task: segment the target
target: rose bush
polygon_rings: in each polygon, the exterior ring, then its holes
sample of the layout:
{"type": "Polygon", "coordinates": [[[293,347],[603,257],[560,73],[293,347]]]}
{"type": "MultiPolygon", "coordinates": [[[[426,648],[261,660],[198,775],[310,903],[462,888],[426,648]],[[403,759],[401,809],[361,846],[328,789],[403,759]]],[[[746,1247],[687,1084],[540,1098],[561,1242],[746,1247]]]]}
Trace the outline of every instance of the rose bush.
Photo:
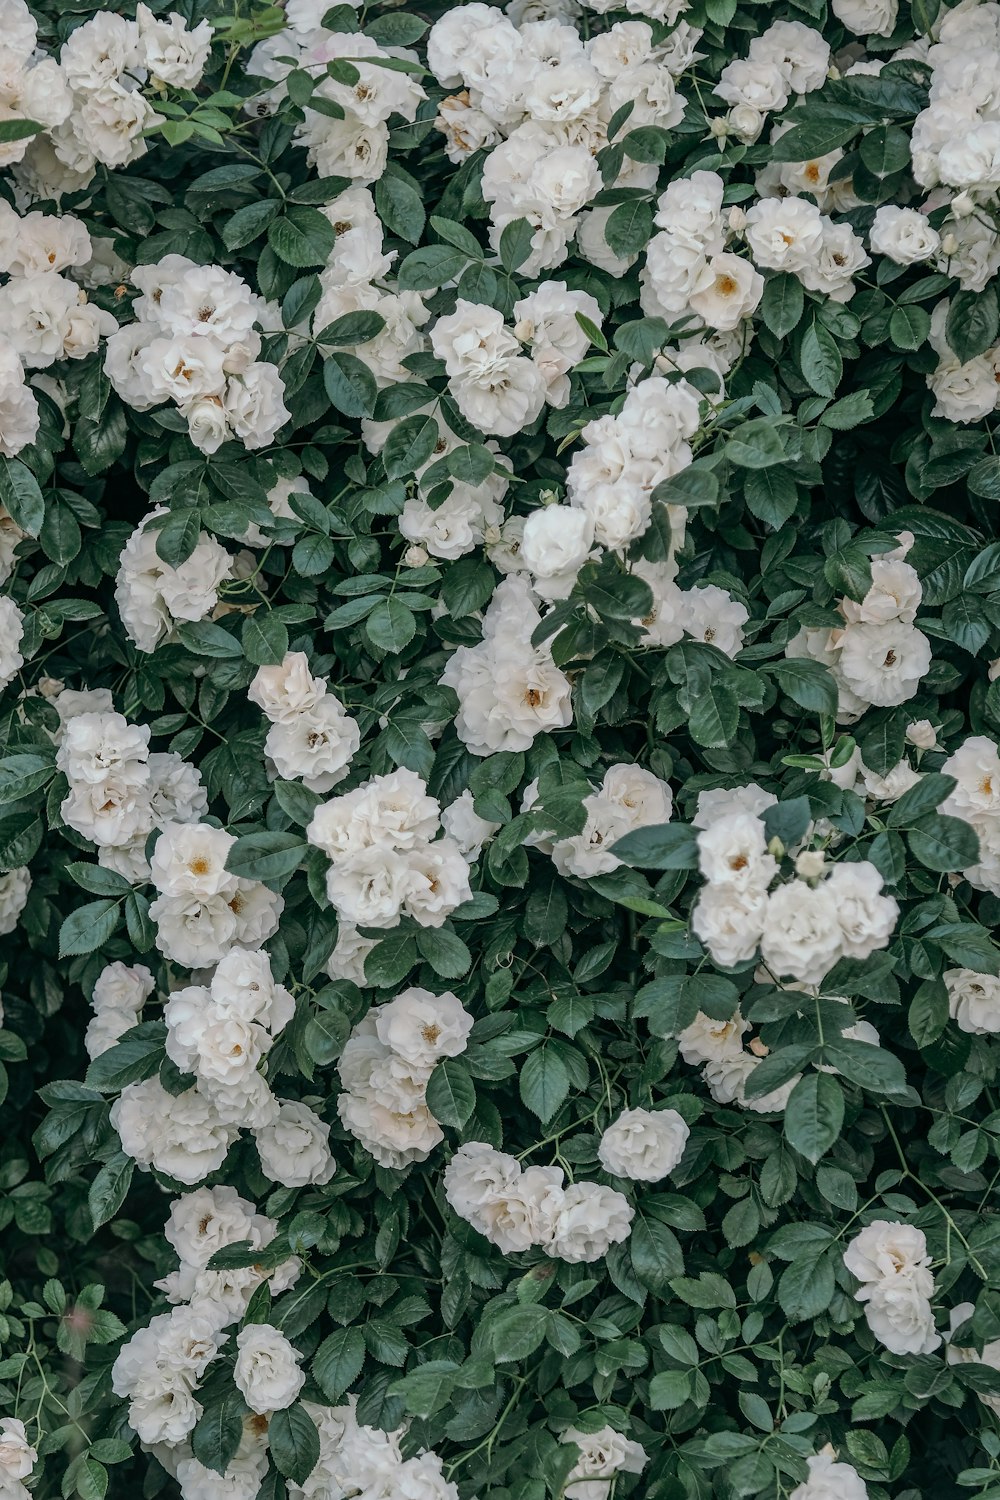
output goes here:
{"type": "Polygon", "coordinates": [[[1000,213],[1000,4],[881,0],[517,0],[498,6],[159,1],[124,10],[0,0],[0,691],[0,931],[4,1012],[0,1038],[0,1497],[184,1496],[184,1500],[939,1500],[1000,1497],[1000,1110],[1000,521],[1000,213]]]}

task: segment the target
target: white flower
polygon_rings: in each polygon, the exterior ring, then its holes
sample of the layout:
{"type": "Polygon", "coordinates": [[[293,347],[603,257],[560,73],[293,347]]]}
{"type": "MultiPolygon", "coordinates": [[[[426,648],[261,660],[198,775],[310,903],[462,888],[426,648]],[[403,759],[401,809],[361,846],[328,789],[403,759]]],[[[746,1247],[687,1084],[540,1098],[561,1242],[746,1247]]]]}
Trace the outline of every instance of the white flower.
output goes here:
{"type": "Polygon", "coordinates": [[[691,917],[692,930],[705,946],[716,963],[723,967],[731,967],[747,961],[755,955],[769,911],[769,903],[765,890],[758,888],[740,889],[737,885],[707,885],[702,889],[691,917]]]}
{"type": "Polygon", "coordinates": [[[709,327],[718,331],[732,330],[753,313],[763,296],[764,286],[763,278],[747,261],[732,253],[724,252],[712,257],[707,263],[706,276],[689,298],[689,306],[709,327]]]}
{"type": "Polygon", "coordinates": [[[875,1283],[916,1270],[927,1270],[931,1263],[923,1230],[897,1222],[875,1220],[856,1235],[846,1249],[843,1258],[847,1270],[863,1283],[875,1283]]]}
{"type": "Polygon", "coordinates": [[[374,1013],[376,1030],[380,1042],[414,1068],[430,1070],[444,1057],[455,1057],[465,1050],[473,1020],[454,994],[447,992],[437,995],[415,986],[402,991],[390,1003],[377,1007],[374,1013]]]}
{"type": "Polygon", "coordinates": [[[239,1130],[222,1123],[213,1105],[194,1088],[176,1096],[167,1093],[156,1076],[142,1082],[128,1085],[111,1107],[111,1122],[121,1138],[123,1151],[145,1168],[152,1167],[186,1184],[195,1184],[220,1168],[239,1130]]]}
{"type": "Polygon", "coordinates": [[[572,1263],[590,1262],[603,1258],[612,1245],[624,1241],[630,1233],[634,1210],[626,1198],[618,1192],[591,1182],[581,1181],[572,1184],[560,1193],[557,1204],[553,1205],[551,1221],[547,1228],[544,1245],[549,1254],[572,1263]]]}
{"type": "Polygon", "coordinates": [[[0,1418],[0,1474],[5,1485],[11,1481],[21,1481],[29,1476],[37,1459],[37,1452],[27,1441],[26,1431],[24,1423],[14,1417],[0,1418]]]}
{"type": "Polygon", "coordinates": [[[679,1051],[685,1061],[693,1066],[742,1056],[742,1037],[750,1027],[738,1011],[727,1021],[719,1021],[699,1012],[694,1021],[678,1034],[679,1051]]]}
{"type": "Polygon", "coordinates": [[[243,1328],[235,1339],[238,1352],[233,1374],[234,1382],[252,1411],[266,1413],[286,1408],[293,1403],[302,1387],[305,1377],[298,1364],[301,1357],[283,1333],[268,1324],[252,1324],[243,1328]]]}
{"type": "Polygon", "coordinates": [[[843,938],[839,925],[836,900],[827,883],[813,887],[798,878],[778,888],[768,896],[761,940],[761,953],[764,962],[775,977],[790,976],[802,983],[819,984],[841,954],[843,938]]]}
{"type": "MultiPolygon", "coordinates": [[[[954,1335],[963,1324],[974,1315],[975,1308],[973,1303],[960,1303],[950,1311],[950,1330],[946,1338],[947,1347],[946,1357],[949,1364],[968,1363],[980,1363],[993,1370],[1000,1370],[1000,1341],[992,1340],[984,1344],[980,1353],[975,1347],[959,1346],[954,1342],[954,1335]]],[[[1000,1396],[978,1391],[980,1401],[997,1415],[1000,1404],[1000,1396]]]]}
{"type": "Polygon", "coordinates": [[[942,977],[948,992],[950,1014],[956,1021],[960,1029],[968,1033],[984,1035],[1000,1032],[1000,980],[996,976],[961,968],[945,970],[942,977]]]}
{"type": "Polygon", "coordinates": [[[830,1448],[807,1458],[808,1478],[791,1492],[789,1500],[867,1500],[868,1493],[867,1487],[854,1467],[849,1464],[837,1461],[835,1452],[830,1448]]]}
{"type": "Polygon", "coordinates": [[[640,1474],[648,1460],[646,1452],[640,1445],[608,1425],[595,1432],[586,1432],[570,1427],[560,1435],[560,1443],[576,1445],[578,1457],[567,1479],[566,1500],[591,1500],[599,1494],[603,1496],[609,1493],[610,1483],[617,1473],[640,1474]]]}
{"type": "Polygon", "coordinates": [[[928,259],[936,253],[940,244],[940,235],[929,223],[926,215],[914,209],[885,205],[878,208],[869,235],[872,252],[885,255],[897,264],[908,265],[928,259]]]}
{"type": "Polygon", "coordinates": [[[303,1103],[295,1101],[279,1101],[277,1120],[255,1131],[255,1139],[262,1169],[266,1176],[288,1188],[327,1183],[334,1175],[336,1167],[328,1145],[329,1128],[316,1113],[303,1103]]]}
{"type": "Polygon", "coordinates": [[[568,593],[582,564],[590,554],[594,544],[594,518],[586,512],[571,506],[556,504],[533,511],[526,519],[521,545],[522,564],[535,575],[537,588],[540,580],[545,586],[545,597],[554,598],[568,593]],[[552,590],[551,583],[563,584],[565,579],[565,587],[552,590]]]}
{"type": "Polygon", "coordinates": [[[24,658],[18,648],[24,634],[24,617],[18,605],[8,596],[2,595],[0,599],[0,688],[7,686],[14,678],[24,663],[24,658]]]}
{"type": "Polygon", "coordinates": [[[800,198],[763,198],[753,205],[747,213],[744,233],[753,258],[758,265],[769,269],[799,272],[818,256],[823,234],[822,216],[815,204],[800,198]]]}
{"type": "Polygon", "coordinates": [[[930,1354],[941,1345],[942,1339],[935,1329],[933,1312],[929,1299],[934,1284],[930,1272],[912,1269],[862,1289],[856,1296],[865,1298],[865,1317],[877,1340],[891,1352],[897,1354],[930,1354]]]}
{"type": "Polygon", "coordinates": [[[857,623],[848,625],[841,635],[837,673],[849,690],[865,703],[880,707],[894,706],[902,703],[917,693],[921,681],[930,669],[932,657],[930,643],[925,635],[914,626],[898,619],[884,624],[857,623]]]}
{"type": "Polygon", "coordinates": [[[832,0],[832,9],[836,17],[851,31],[863,36],[873,35],[889,36],[895,27],[899,0],[832,0]]]}
{"type": "Polygon", "coordinates": [[[906,739],[908,743],[921,750],[936,749],[938,744],[937,732],[933,724],[929,720],[923,719],[908,724],[906,731],[906,739]]]}
{"type": "Polygon", "coordinates": [[[689,1128],[681,1115],[673,1109],[654,1110],[626,1109],[603,1134],[597,1151],[602,1165],[611,1175],[649,1182],[658,1181],[674,1170],[681,1158],[689,1133],[689,1128]]]}
{"type": "Polygon", "coordinates": [[[139,50],[143,65],[149,70],[155,82],[177,88],[192,89],[199,83],[210,53],[213,32],[209,22],[203,21],[190,30],[180,15],[172,13],[165,19],[157,19],[145,4],[140,3],[136,10],[139,50]]]}
{"type": "Polygon", "coordinates": [[[247,1240],[253,1248],[263,1248],[277,1232],[275,1222],[257,1213],[253,1204],[239,1196],[231,1186],[217,1186],[212,1188],[201,1188],[178,1198],[172,1203],[164,1234],[182,1262],[191,1267],[204,1268],[217,1251],[240,1241],[247,1240]]]}
{"type": "Polygon", "coordinates": [[[767,837],[764,825],[758,817],[742,813],[735,813],[718,819],[698,835],[699,865],[701,873],[711,885],[722,885],[749,892],[765,891],[777,872],[777,862],[767,851],[767,837]]]}
{"type": "Polygon", "coordinates": [[[467,789],[452,803],[442,811],[441,822],[446,834],[459,848],[466,859],[471,863],[477,862],[486,843],[490,841],[502,825],[480,817],[475,811],[473,793],[467,789]]]}
{"type": "Polygon", "coordinates": [[[174,896],[192,896],[205,899],[229,892],[235,885],[235,878],[226,869],[226,861],[235,841],[233,836],[207,823],[179,824],[167,822],[162,827],[150,860],[151,878],[159,893],[174,896]]]}
{"type": "Polygon", "coordinates": [[[899,915],[898,905],[893,898],[882,894],[883,880],[875,866],[866,861],[835,864],[825,883],[825,891],[835,902],[843,955],[856,959],[866,959],[873,951],[887,946],[899,915]]]}
{"type": "Polygon", "coordinates": [[[16,929],[20,917],[26,905],[32,882],[30,871],[27,867],[23,866],[0,874],[0,935],[8,935],[16,929]]]}

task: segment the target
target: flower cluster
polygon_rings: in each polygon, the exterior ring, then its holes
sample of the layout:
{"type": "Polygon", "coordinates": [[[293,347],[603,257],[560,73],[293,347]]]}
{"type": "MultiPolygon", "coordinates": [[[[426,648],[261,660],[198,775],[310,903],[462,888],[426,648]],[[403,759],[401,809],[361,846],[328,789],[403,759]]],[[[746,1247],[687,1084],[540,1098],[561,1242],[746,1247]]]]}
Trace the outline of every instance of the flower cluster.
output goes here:
{"type": "Polygon", "coordinates": [[[343,1125],[382,1166],[398,1168],[425,1159],[445,1137],[426,1100],[427,1085],[438,1062],[464,1053],[474,1020],[451,991],[438,995],[414,986],[399,993],[390,1003],[374,1006],[352,1031],[339,1060],[338,1071],[343,1089],[336,1102],[343,1125]]]}
{"type": "Polygon", "coordinates": [[[789,978],[803,985],[818,985],[841,958],[863,959],[888,944],[898,917],[897,901],[883,893],[883,877],[869,861],[827,863],[822,851],[803,850],[796,858],[796,875],[770,889],[781,871],[762,819],[752,813],[734,812],[717,817],[697,835],[699,868],[705,881],[692,917],[692,927],[718,964],[726,968],[752,961],[759,951],[761,962],[774,979],[789,978]]]}
{"type": "Polygon", "coordinates": [[[846,1268],[861,1284],[854,1296],[864,1304],[866,1321],[879,1342],[895,1354],[928,1354],[941,1346],[941,1336],[935,1329],[930,1299],[934,1296],[934,1279],[930,1267],[931,1260],[923,1231],[900,1223],[875,1220],[857,1235],[848,1246],[843,1257],[846,1268]]]}
{"type": "Polygon", "coordinates": [[[543,1247],[547,1255],[575,1264],[600,1260],[615,1245],[628,1238],[635,1210],[623,1194],[593,1181],[579,1180],[564,1186],[564,1173],[559,1167],[521,1167],[517,1159],[481,1141],[469,1141],[453,1155],[443,1175],[446,1198],[454,1211],[506,1255],[543,1247]]]}
{"type": "Polygon", "coordinates": [[[249,689],[249,696],[271,722],[263,749],[276,775],[288,779],[301,779],[308,791],[325,793],[346,776],[351,761],[360,746],[360,731],[356,721],[347,714],[338,698],[328,691],[328,682],[311,674],[305,652],[288,653],[278,666],[260,667],[249,689]]]}
{"type": "Polygon", "coordinates": [[[438,836],[441,828],[440,804],[426,793],[426,785],[415,773],[402,769],[370,781],[317,807],[307,828],[307,839],[331,861],[326,874],[326,895],[340,917],[356,925],[382,929],[396,927],[404,913],[422,926],[437,927],[471,895],[467,861],[452,838],[438,836]]]}
{"type": "MultiPolygon", "coordinates": [[[[684,23],[668,38],[654,42],[653,28],[644,21],[617,23],[585,43],[576,28],[552,16],[516,24],[493,6],[475,3],[455,7],[434,24],[427,45],[428,66],[445,89],[458,89],[440,101],[436,127],[444,134],[449,158],[458,163],[483,148],[491,148],[483,169],[483,196],[491,207],[490,243],[498,249],[505,228],[523,219],[531,229],[530,252],[524,263],[528,276],[562,264],[574,235],[586,233],[583,211],[602,185],[595,157],[608,143],[608,123],[627,103],[631,125],[669,128],[680,123],[685,108],[674,81],[692,61],[700,32],[684,23]]],[[[648,188],[655,179],[655,171],[631,161],[622,163],[606,186],[648,188]]],[[[590,229],[600,238],[600,222],[590,229]]]]}
{"type": "Polygon", "coordinates": [[[838,721],[851,724],[869,707],[893,707],[912,699],[932,664],[930,640],[914,623],[923,594],[918,574],[904,558],[913,537],[902,537],[900,546],[871,562],[871,586],[859,603],[845,597],[838,605],[845,624],[830,630],[804,628],[786,647],[786,654],[821,661],[828,666],[838,685],[838,721]]]}
{"type": "Polygon", "coordinates": [[[116,392],[135,409],[143,412],[171,400],[185,420],[192,443],[203,453],[212,454],[227,440],[236,438],[248,449],[266,447],[289,418],[282,379],[275,365],[259,358],[263,342],[256,326],[273,329],[275,313],[238,275],[218,265],[202,266],[184,256],[172,254],[153,265],[135,268],[131,278],[142,294],[133,303],[134,320],[107,339],[104,369],[116,392]]]}
{"type": "Polygon", "coordinates": [[[458,1490],[444,1475],[442,1461],[435,1452],[427,1450],[405,1459],[400,1451],[405,1429],[387,1430],[360,1422],[357,1413],[357,1397],[351,1397],[344,1405],[321,1407],[310,1402],[305,1406],[316,1426],[319,1436],[319,1455],[314,1469],[303,1485],[292,1485],[289,1491],[294,1500],[322,1500],[333,1494],[379,1495],[388,1494],[411,1497],[415,1500],[457,1500],[458,1490]]]}

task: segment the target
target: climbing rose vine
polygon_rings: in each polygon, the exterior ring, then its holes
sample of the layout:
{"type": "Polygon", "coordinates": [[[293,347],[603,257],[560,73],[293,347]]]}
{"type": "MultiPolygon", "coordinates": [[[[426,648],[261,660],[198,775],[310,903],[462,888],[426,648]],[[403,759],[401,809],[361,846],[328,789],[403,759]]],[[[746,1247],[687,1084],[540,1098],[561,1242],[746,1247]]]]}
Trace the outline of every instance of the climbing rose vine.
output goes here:
{"type": "Polygon", "coordinates": [[[0,1500],[998,1500],[1000,1491],[1000,482],[1000,5],[969,0],[515,0],[499,5],[159,0],[125,5],[0,3],[0,1500]]]}

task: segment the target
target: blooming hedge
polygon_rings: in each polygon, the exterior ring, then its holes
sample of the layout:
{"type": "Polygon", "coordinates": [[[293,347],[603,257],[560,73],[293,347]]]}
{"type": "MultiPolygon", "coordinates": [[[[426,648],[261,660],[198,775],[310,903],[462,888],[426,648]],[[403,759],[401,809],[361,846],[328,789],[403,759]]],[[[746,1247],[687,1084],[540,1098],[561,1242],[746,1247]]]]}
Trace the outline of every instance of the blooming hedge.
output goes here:
{"type": "Polygon", "coordinates": [[[189,1500],[997,1500],[1000,1495],[1000,1040],[1000,468],[993,415],[1000,403],[1000,4],[930,0],[513,0],[507,5],[158,0],[125,8],[0,0],[0,933],[4,1014],[0,1037],[0,1499],[182,1496],[189,1500]]]}

